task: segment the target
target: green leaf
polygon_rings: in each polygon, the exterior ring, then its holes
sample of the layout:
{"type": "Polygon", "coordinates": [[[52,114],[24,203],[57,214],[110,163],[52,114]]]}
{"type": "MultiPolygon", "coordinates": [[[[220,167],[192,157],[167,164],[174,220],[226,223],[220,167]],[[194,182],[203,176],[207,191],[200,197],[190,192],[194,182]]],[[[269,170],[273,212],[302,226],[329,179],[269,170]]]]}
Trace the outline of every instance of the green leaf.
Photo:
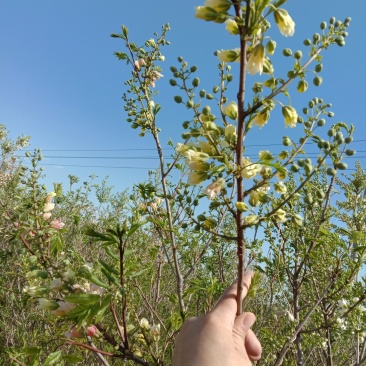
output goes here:
{"type": "Polygon", "coordinates": [[[63,355],[63,360],[67,362],[67,363],[73,365],[82,362],[84,359],[85,358],[76,354],[66,354],[68,355],[63,355]]]}
{"type": "Polygon", "coordinates": [[[100,296],[96,294],[78,293],[74,293],[76,294],[72,294],[65,296],[65,300],[69,302],[82,305],[86,305],[93,304],[99,301],[100,301],[100,296]]]}
{"type": "Polygon", "coordinates": [[[101,271],[109,281],[117,286],[121,286],[120,285],[117,280],[113,275],[112,277],[112,274],[104,268],[101,268],[101,271]]]}
{"type": "Polygon", "coordinates": [[[64,364],[62,361],[62,353],[61,351],[57,351],[52,353],[46,358],[46,359],[43,364],[45,366],[51,366],[56,365],[54,366],[59,366],[64,364]]]}
{"type": "Polygon", "coordinates": [[[105,262],[103,260],[99,259],[100,264],[108,271],[111,273],[112,273],[118,276],[119,275],[119,271],[109,265],[105,262]]]}
{"type": "Polygon", "coordinates": [[[128,28],[126,26],[122,26],[122,32],[126,39],[128,36],[128,28]]]}
{"type": "Polygon", "coordinates": [[[142,274],[148,270],[150,268],[145,268],[147,269],[144,269],[140,271],[131,273],[130,275],[129,273],[129,278],[132,278],[140,276],[142,274]]]}
{"type": "Polygon", "coordinates": [[[130,229],[127,233],[127,237],[129,237],[141,226],[143,225],[141,224],[134,224],[132,225],[131,225],[130,229]]]}

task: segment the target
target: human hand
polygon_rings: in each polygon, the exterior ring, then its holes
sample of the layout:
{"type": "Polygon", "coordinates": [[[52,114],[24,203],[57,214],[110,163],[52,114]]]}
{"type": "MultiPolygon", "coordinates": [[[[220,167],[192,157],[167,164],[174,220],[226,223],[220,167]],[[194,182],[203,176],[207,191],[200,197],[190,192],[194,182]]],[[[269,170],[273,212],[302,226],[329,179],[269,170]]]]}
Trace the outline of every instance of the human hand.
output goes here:
{"type": "MultiPolygon", "coordinates": [[[[250,328],[254,323],[256,318],[254,314],[249,312],[236,316],[237,306],[236,302],[237,284],[233,283],[224,293],[213,310],[205,315],[195,318],[190,318],[185,321],[179,334],[176,341],[172,365],[177,366],[247,366],[252,365],[251,361],[255,361],[260,359],[262,350],[260,343],[254,333],[250,328]]],[[[244,275],[243,282],[244,286],[243,299],[247,294],[250,286],[253,273],[249,272],[244,275]]]]}

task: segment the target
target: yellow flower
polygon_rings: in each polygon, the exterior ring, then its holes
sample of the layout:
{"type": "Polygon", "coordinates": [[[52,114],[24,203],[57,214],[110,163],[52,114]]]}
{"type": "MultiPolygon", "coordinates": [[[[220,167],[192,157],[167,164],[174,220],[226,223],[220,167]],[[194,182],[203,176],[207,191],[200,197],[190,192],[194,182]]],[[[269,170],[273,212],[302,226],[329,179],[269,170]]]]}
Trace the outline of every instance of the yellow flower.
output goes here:
{"type": "Polygon", "coordinates": [[[270,112],[268,108],[263,108],[254,118],[252,121],[252,124],[260,127],[261,128],[266,124],[269,119],[270,115],[270,112]]]}
{"type": "Polygon", "coordinates": [[[223,111],[225,115],[226,115],[230,118],[234,120],[236,120],[238,116],[238,107],[236,103],[237,102],[231,101],[228,105],[223,107],[223,111]]]}
{"type": "Polygon", "coordinates": [[[150,329],[150,334],[156,342],[159,339],[160,335],[160,324],[156,324],[158,325],[152,325],[150,329]]]}
{"type": "Polygon", "coordinates": [[[252,178],[261,171],[261,165],[252,163],[251,162],[249,158],[244,158],[242,164],[241,176],[246,179],[250,179],[252,178]]]}
{"type": "Polygon", "coordinates": [[[217,57],[218,57],[220,61],[227,62],[239,62],[240,54],[240,48],[235,48],[237,49],[225,50],[217,51],[217,57]]]}
{"type": "Polygon", "coordinates": [[[276,22],[282,35],[286,36],[293,36],[294,34],[295,28],[295,24],[294,22],[286,10],[282,9],[276,9],[274,13],[275,22],[276,22]]]}
{"type": "Polygon", "coordinates": [[[238,35],[239,33],[239,29],[236,21],[232,20],[233,19],[229,19],[225,21],[226,29],[230,34],[234,35],[238,35]]]}
{"type": "Polygon", "coordinates": [[[236,202],[236,206],[239,211],[244,212],[242,211],[247,211],[249,209],[247,205],[243,202],[236,202]]]}
{"type": "Polygon", "coordinates": [[[207,173],[203,172],[201,172],[191,171],[188,176],[188,184],[191,185],[196,185],[206,180],[207,178],[207,173]]]}
{"type": "Polygon", "coordinates": [[[219,178],[208,186],[207,187],[204,192],[208,197],[210,200],[214,199],[221,190],[225,185],[225,181],[223,178],[219,178]]]}
{"type": "Polygon", "coordinates": [[[265,50],[263,45],[262,44],[258,44],[252,51],[249,57],[247,65],[247,69],[250,74],[253,75],[257,73],[262,74],[263,70],[263,66],[265,59],[265,50]]]}
{"type": "Polygon", "coordinates": [[[273,214],[272,218],[273,217],[276,222],[282,223],[286,221],[286,212],[284,210],[280,209],[279,209],[273,214]]]}
{"type": "Polygon", "coordinates": [[[277,193],[281,193],[282,194],[287,192],[287,187],[283,184],[285,183],[279,182],[274,184],[274,188],[277,193]]]}
{"type": "Polygon", "coordinates": [[[233,144],[235,144],[237,139],[236,125],[228,124],[225,128],[225,139],[228,143],[233,144]]]}
{"type": "Polygon", "coordinates": [[[43,210],[44,213],[48,213],[54,209],[55,205],[54,203],[45,203],[43,210]]]}
{"type": "Polygon", "coordinates": [[[142,318],[140,321],[140,327],[143,329],[148,330],[150,329],[150,325],[147,319],[146,318],[142,318]]]}
{"type": "Polygon", "coordinates": [[[250,225],[248,226],[254,225],[259,222],[259,217],[256,215],[252,214],[250,215],[246,215],[248,216],[244,217],[243,222],[245,225],[250,225]]]}
{"type": "Polygon", "coordinates": [[[286,106],[282,107],[282,113],[285,118],[285,126],[288,127],[292,128],[296,127],[298,116],[297,112],[293,107],[289,106],[286,106]]]}
{"type": "Polygon", "coordinates": [[[203,162],[207,161],[210,157],[209,155],[203,152],[199,152],[189,149],[191,150],[187,150],[184,154],[186,157],[186,161],[188,165],[195,163],[203,162]]]}

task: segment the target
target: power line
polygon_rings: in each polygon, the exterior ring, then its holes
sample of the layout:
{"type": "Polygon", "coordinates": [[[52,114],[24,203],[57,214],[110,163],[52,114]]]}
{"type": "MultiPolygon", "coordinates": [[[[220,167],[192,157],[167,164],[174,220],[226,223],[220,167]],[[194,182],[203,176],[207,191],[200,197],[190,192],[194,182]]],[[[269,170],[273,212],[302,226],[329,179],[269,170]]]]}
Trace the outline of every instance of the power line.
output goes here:
{"type": "MultiPolygon", "coordinates": [[[[41,149],[42,152],[97,152],[108,152],[129,151],[154,151],[157,149],[155,148],[125,148],[123,149],[41,149]]],[[[283,145],[282,143],[273,143],[271,144],[258,144],[244,145],[245,148],[254,147],[280,146],[284,146],[283,145]]],[[[366,142],[366,139],[361,139],[359,140],[353,140],[352,144],[353,143],[362,142],[366,142]]],[[[34,150],[15,150],[18,151],[31,152],[34,150]]],[[[174,147],[169,147],[164,150],[174,150],[174,147]]],[[[304,145],[308,145],[313,144],[312,142],[308,142],[304,145]]]]}

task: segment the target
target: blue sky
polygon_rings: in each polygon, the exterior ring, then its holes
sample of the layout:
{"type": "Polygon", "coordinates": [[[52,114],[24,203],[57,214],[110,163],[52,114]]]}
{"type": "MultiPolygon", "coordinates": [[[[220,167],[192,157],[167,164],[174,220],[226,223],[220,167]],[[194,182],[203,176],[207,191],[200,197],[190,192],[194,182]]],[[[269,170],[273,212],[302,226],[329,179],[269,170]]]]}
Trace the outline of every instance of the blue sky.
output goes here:
{"type": "MultiPolygon", "coordinates": [[[[164,145],[171,137],[175,143],[180,142],[181,124],[188,116],[183,106],[176,105],[172,100],[176,90],[169,86],[170,73],[169,66],[177,64],[176,59],[180,54],[192,65],[197,65],[202,88],[210,91],[215,84],[217,59],[213,55],[214,50],[237,47],[237,39],[226,32],[224,25],[209,23],[194,18],[194,6],[203,5],[204,1],[146,0],[136,1],[110,0],[106,1],[86,0],[73,1],[17,0],[0,0],[0,44],[2,52],[0,59],[0,122],[6,125],[13,137],[23,134],[31,135],[32,148],[41,148],[45,157],[43,161],[48,185],[54,182],[67,182],[69,174],[77,175],[83,180],[95,172],[101,179],[108,175],[110,183],[120,190],[147,178],[147,171],[158,166],[152,138],[146,136],[143,140],[127,125],[121,97],[125,89],[124,82],[130,75],[130,70],[113,56],[114,51],[124,51],[124,43],[110,37],[110,33],[119,33],[122,23],[129,28],[130,38],[140,44],[160,30],[163,23],[170,23],[171,29],[167,37],[172,44],[164,50],[166,60],[162,65],[164,77],[156,83],[160,93],[156,100],[163,105],[159,123],[163,130],[161,138],[164,145]]],[[[281,50],[286,47],[306,51],[301,41],[320,31],[319,24],[333,16],[343,20],[350,15],[352,20],[345,48],[334,46],[324,53],[323,85],[318,88],[312,87],[303,95],[293,92],[292,104],[300,110],[315,96],[332,103],[335,116],[328,124],[338,121],[353,123],[356,127],[354,147],[359,152],[356,156],[361,162],[366,163],[366,115],[364,89],[366,82],[366,53],[363,41],[366,29],[364,18],[366,3],[358,0],[345,2],[330,0],[290,0],[284,5],[296,23],[295,37],[283,38],[272,21],[271,35],[279,45],[274,64],[277,77],[285,76],[287,67],[292,61],[281,56],[281,50]]],[[[281,143],[283,135],[300,136],[301,129],[285,129],[282,120],[274,118],[262,130],[258,130],[248,137],[249,152],[253,154],[269,145],[275,153],[280,147],[272,144],[281,143]]],[[[353,167],[355,159],[349,159],[349,168],[353,167]]],[[[249,78],[249,88],[255,79],[249,78]]],[[[165,150],[168,157],[171,150],[165,150]]],[[[234,75],[237,66],[233,65],[234,75]]]]}

